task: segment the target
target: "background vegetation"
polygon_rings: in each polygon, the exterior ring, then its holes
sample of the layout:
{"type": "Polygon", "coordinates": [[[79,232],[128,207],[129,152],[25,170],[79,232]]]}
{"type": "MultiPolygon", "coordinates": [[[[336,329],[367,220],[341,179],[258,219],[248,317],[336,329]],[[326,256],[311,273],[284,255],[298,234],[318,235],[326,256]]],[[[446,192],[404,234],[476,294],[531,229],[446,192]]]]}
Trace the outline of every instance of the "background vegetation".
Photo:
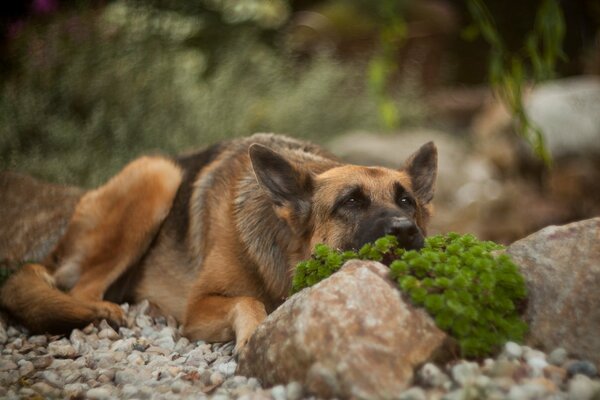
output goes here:
{"type": "MultiPolygon", "coordinates": [[[[486,2],[495,19],[490,23],[458,1],[421,1],[309,0],[290,3],[284,0],[120,1],[86,1],[32,0],[3,5],[0,92],[0,169],[21,170],[51,181],[90,186],[97,185],[141,152],[175,153],[226,138],[267,130],[322,141],[342,133],[357,130],[380,131],[425,123],[428,113],[419,96],[441,84],[486,83],[487,55],[502,52],[498,66],[514,65],[514,58],[505,57],[525,45],[527,49],[547,44],[540,37],[537,44],[523,41],[528,31],[544,31],[532,25],[541,2],[507,6],[501,1],[486,2]],[[409,53],[424,34],[425,45],[414,63],[409,53]],[[501,50],[486,45],[493,37],[503,39],[501,50]]],[[[579,24],[581,41],[573,41],[567,28],[564,55],[577,56],[586,49],[598,26],[590,10],[599,12],[592,2],[564,3],[567,24],[579,24]]],[[[575,60],[565,56],[558,72],[565,76],[582,70],[575,60]]],[[[521,87],[529,77],[513,69],[496,79],[512,77],[513,89],[521,87]]],[[[553,37],[554,60],[560,55],[561,44],[553,37]]],[[[562,36],[565,27],[555,26],[549,30],[562,36]]]]}

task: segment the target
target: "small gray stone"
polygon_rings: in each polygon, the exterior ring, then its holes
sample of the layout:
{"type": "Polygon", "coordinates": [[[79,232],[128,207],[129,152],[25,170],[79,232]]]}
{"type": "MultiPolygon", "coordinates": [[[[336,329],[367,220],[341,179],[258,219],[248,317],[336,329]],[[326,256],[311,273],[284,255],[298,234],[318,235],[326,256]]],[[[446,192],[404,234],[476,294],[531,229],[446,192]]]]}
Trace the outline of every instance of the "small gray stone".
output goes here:
{"type": "Polygon", "coordinates": [[[515,359],[519,359],[523,354],[523,350],[520,345],[514,342],[509,341],[504,345],[503,354],[506,355],[509,360],[515,359]]]}
{"type": "Polygon", "coordinates": [[[102,386],[104,387],[99,387],[88,390],[86,393],[87,398],[93,399],[96,400],[107,400],[111,398],[112,394],[111,390],[109,388],[102,386]]]}
{"type": "Polygon", "coordinates": [[[15,370],[3,371],[5,372],[0,373],[0,386],[9,386],[16,383],[19,380],[20,376],[19,372],[16,368],[15,370]]]}
{"type": "Polygon", "coordinates": [[[6,332],[8,336],[9,337],[13,338],[21,335],[21,332],[14,327],[10,325],[6,331],[6,332]]]}
{"type": "Polygon", "coordinates": [[[99,339],[104,339],[115,340],[119,339],[119,335],[118,334],[115,330],[110,327],[108,328],[102,329],[98,334],[99,339]]]}
{"type": "Polygon", "coordinates": [[[133,352],[127,356],[127,362],[133,365],[137,365],[140,366],[145,364],[145,361],[140,352],[136,351],[133,352]]]}
{"type": "Polygon", "coordinates": [[[257,389],[261,387],[261,385],[259,381],[255,377],[251,377],[248,379],[247,386],[253,389],[257,389]]]}
{"type": "Polygon", "coordinates": [[[164,349],[171,351],[175,348],[175,343],[172,336],[163,336],[165,337],[161,337],[155,341],[155,345],[164,349]]]}
{"type": "Polygon", "coordinates": [[[64,386],[63,391],[65,397],[72,398],[83,397],[83,396],[88,388],[85,384],[79,383],[69,383],[64,386]]]}
{"type": "Polygon", "coordinates": [[[219,385],[223,383],[225,379],[224,379],[223,375],[219,372],[213,372],[210,376],[210,383],[213,385],[219,385]]]}
{"type": "Polygon", "coordinates": [[[411,387],[411,388],[403,392],[399,395],[399,399],[402,400],[427,400],[427,396],[425,392],[422,388],[418,387],[411,387]]]}
{"type": "Polygon", "coordinates": [[[190,344],[190,341],[185,337],[181,337],[177,342],[175,346],[175,351],[180,352],[178,353],[183,353],[190,344]]]}
{"type": "Polygon", "coordinates": [[[0,371],[5,371],[16,370],[18,367],[16,363],[11,360],[7,359],[0,359],[0,371]]]}
{"type": "Polygon", "coordinates": [[[54,398],[59,396],[60,394],[60,390],[44,382],[37,382],[32,385],[31,388],[41,395],[44,396],[54,398]]]}
{"type": "Polygon", "coordinates": [[[285,386],[281,385],[277,385],[271,388],[271,395],[273,396],[274,400],[286,400],[286,391],[285,386]]]}
{"type": "Polygon", "coordinates": [[[45,370],[40,373],[40,378],[44,380],[51,385],[57,388],[61,388],[63,386],[63,382],[59,375],[54,371],[52,370],[45,370]]]}
{"type": "Polygon", "coordinates": [[[63,339],[58,341],[52,342],[48,344],[48,351],[52,356],[62,358],[74,358],[77,354],[76,349],[71,345],[67,339],[63,339]]]}
{"type": "Polygon", "coordinates": [[[549,365],[545,358],[539,357],[532,357],[527,360],[527,364],[531,367],[532,373],[531,371],[531,376],[535,377],[539,377],[543,376],[544,367],[545,368],[549,365]]]}
{"type": "Polygon", "coordinates": [[[46,368],[52,364],[54,360],[54,358],[50,355],[45,355],[43,356],[37,357],[31,360],[33,365],[37,369],[42,369],[46,368]]]}
{"type": "Polygon", "coordinates": [[[186,390],[190,385],[185,382],[186,381],[180,380],[175,380],[171,385],[171,389],[173,392],[174,393],[180,393],[186,390]]]}
{"type": "MultiPolygon", "coordinates": [[[[28,387],[23,387],[19,389],[19,396],[22,398],[31,398],[37,395],[39,396],[39,394],[35,391],[32,389],[28,387]]],[[[3,397],[6,396],[6,392],[3,396],[3,397]]]]}
{"type": "Polygon", "coordinates": [[[288,400],[297,400],[301,399],[304,393],[304,392],[302,385],[298,382],[294,381],[289,383],[288,383],[286,387],[286,396],[288,400]]]}
{"type": "Polygon", "coordinates": [[[435,364],[431,363],[427,363],[418,371],[418,376],[421,382],[425,385],[431,387],[441,387],[445,382],[449,381],[449,377],[438,368],[435,364]]]}
{"type": "Polygon", "coordinates": [[[19,369],[19,373],[21,377],[25,377],[31,374],[35,369],[35,368],[32,362],[26,360],[22,360],[18,362],[19,369]]]}
{"type": "Polygon", "coordinates": [[[47,337],[44,335],[35,335],[28,338],[28,343],[38,346],[43,346],[47,344],[47,337]]]}
{"type": "Polygon", "coordinates": [[[588,376],[582,375],[576,375],[568,384],[568,389],[569,399],[578,400],[592,400],[596,395],[600,396],[600,384],[591,380],[588,376]]]}
{"type": "Polygon", "coordinates": [[[70,368],[73,364],[73,360],[71,359],[54,359],[52,363],[48,368],[51,369],[63,369],[70,368]]]}
{"type": "Polygon", "coordinates": [[[131,329],[124,327],[119,327],[119,335],[125,338],[133,337],[135,336],[135,332],[131,329]]]}
{"type": "Polygon", "coordinates": [[[570,375],[575,375],[579,374],[587,376],[591,378],[595,378],[598,374],[596,366],[591,362],[586,360],[576,361],[567,364],[566,369],[570,375]]]}
{"type": "Polygon", "coordinates": [[[126,398],[130,398],[136,396],[138,393],[138,389],[135,385],[131,384],[126,384],[122,387],[121,391],[121,395],[122,395],[126,398]]]}
{"type": "Polygon", "coordinates": [[[11,338],[13,339],[9,341],[6,346],[6,349],[11,350],[20,350],[23,345],[23,339],[19,337],[20,338],[11,338]]]}
{"type": "Polygon", "coordinates": [[[549,354],[548,358],[548,362],[553,365],[558,366],[562,366],[567,360],[567,356],[568,356],[567,352],[564,348],[560,347],[555,349],[549,354]]]}
{"type": "Polygon", "coordinates": [[[479,368],[476,363],[463,361],[452,367],[452,376],[455,382],[462,386],[464,386],[474,381],[476,377],[479,373],[479,368]]]}
{"type": "Polygon", "coordinates": [[[65,383],[66,384],[70,384],[74,383],[80,379],[81,377],[80,371],[76,369],[63,374],[63,379],[65,383]]]}
{"type": "Polygon", "coordinates": [[[235,361],[231,361],[221,364],[219,364],[217,368],[219,372],[223,373],[226,377],[232,376],[234,375],[237,367],[237,363],[235,361]]]}

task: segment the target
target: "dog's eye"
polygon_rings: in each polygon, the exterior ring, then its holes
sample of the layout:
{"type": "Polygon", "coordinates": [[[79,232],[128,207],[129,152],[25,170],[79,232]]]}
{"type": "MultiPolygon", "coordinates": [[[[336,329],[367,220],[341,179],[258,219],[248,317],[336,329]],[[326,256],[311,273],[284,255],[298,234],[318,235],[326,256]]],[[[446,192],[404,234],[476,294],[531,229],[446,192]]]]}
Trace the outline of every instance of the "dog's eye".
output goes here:
{"type": "Polygon", "coordinates": [[[354,197],[347,198],[344,204],[347,206],[356,206],[360,204],[360,200],[359,199],[354,197]]]}
{"type": "Polygon", "coordinates": [[[414,206],[414,201],[411,197],[407,196],[402,196],[398,201],[399,204],[405,206],[414,206]]]}
{"type": "Polygon", "coordinates": [[[343,201],[343,207],[348,208],[354,209],[363,208],[367,206],[368,206],[368,199],[361,195],[351,195],[343,201]]]}

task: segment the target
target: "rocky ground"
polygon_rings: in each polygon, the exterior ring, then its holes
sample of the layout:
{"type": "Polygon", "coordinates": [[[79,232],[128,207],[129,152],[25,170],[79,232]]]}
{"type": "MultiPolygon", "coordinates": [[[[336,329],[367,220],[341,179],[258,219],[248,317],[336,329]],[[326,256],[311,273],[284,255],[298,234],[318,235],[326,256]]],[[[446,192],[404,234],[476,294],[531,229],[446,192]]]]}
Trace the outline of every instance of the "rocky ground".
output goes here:
{"type": "MultiPolygon", "coordinates": [[[[296,382],[264,389],[256,378],[236,375],[237,362],[232,353],[233,343],[209,344],[202,342],[191,343],[181,335],[174,319],[153,315],[148,303],[133,306],[122,306],[128,313],[129,326],[116,331],[104,322],[74,331],[67,337],[42,335],[30,336],[23,329],[10,325],[3,319],[0,324],[0,398],[13,399],[21,398],[158,399],[198,398],[293,399],[307,398],[304,388],[296,382]]],[[[397,395],[399,399],[413,400],[428,399],[570,399],[583,400],[600,398],[600,380],[596,366],[588,361],[571,359],[565,350],[558,348],[548,354],[513,343],[508,343],[497,359],[487,359],[478,363],[461,360],[442,366],[427,363],[417,371],[414,386],[397,395]]]]}

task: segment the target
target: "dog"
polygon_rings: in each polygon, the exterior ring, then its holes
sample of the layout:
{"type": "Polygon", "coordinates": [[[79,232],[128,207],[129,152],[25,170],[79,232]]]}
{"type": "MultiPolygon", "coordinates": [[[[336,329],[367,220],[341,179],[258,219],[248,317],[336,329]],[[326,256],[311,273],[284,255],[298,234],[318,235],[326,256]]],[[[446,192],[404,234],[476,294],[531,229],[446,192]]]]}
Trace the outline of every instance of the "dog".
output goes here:
{"type": "Polygon", "coordinates": [[[40,264],[28,264],[10,277],[0,292],[0,304],[33,332],[64,333],[101,319],[117,325],[125,324],[125,316],[118,303],[148,300],[166,315],[173,315],[183,326],[183,332],[189,339],[215,342],[236,341],[236,352],[240,351],[261,321],[289,296],[295,264],[309,257],[315,244],[322,243],[341,250],[355,249],[386,234],[396,235],[401,246],[410,249],[422,248],[431,211],[437,170],[437,150],[432,142],[423,145],[398,170],[345,164],[317,145],[272,133],[255,135],[220,143],[199,152],[173,159],[157,156],[144,157],[134,160],[104,185],[83,195],[76,206],[65,233],[49,256],[40,264]]]}

